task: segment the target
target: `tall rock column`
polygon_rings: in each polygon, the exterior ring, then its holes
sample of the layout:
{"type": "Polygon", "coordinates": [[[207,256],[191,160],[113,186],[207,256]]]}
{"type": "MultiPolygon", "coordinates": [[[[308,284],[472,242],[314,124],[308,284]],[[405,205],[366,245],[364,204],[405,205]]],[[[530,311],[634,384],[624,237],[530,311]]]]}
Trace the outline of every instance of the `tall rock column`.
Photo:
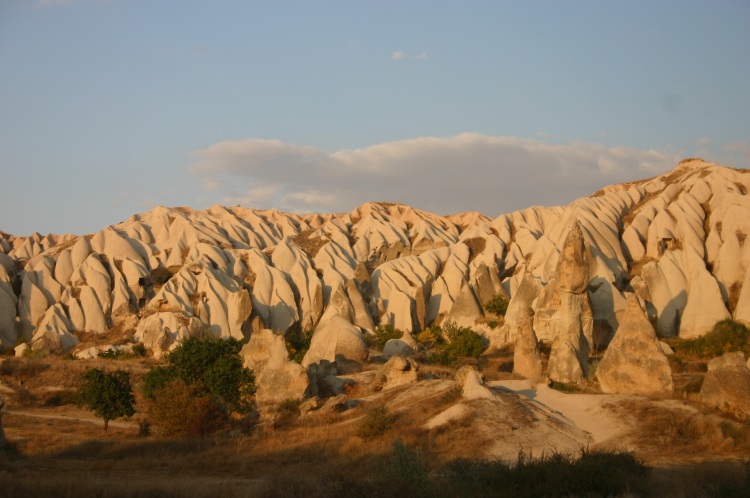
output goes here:
{"type": "Polygon", "coordinates": [[[554,338],[548,366],[548,376],[555,381],[569,383],[577,383],[583,380],[587,374],[588,358],[591,348],[593,325],[593,315],[588,291],[589,271],[589,257],[580,226],[576,223],[568,233],[557,265],[555,277],[557,284],[554,301],[559,300],[558,310],[552,315],[549,324],[554,338]]]}

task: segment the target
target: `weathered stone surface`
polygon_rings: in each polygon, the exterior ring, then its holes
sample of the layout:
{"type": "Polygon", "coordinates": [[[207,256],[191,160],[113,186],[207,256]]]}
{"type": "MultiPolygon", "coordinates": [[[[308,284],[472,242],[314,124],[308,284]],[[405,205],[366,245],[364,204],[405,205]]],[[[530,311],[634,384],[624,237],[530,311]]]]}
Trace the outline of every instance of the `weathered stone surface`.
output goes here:
{"type": "Polygon", "coordinates": [[[299,399],[305,397],[310,391],[310,380],[306,369],[296,362],[290,361],[283,336],[276,334],[271,329],[264,329],[253,333],[248,343],[243,347],[241,354],[244,359],[244,364],[254,372],[257,386],[256,401],[261,405],[270,405],[277,404],[289,399],[299,399]]]}
{"type": "Polygon", "coordinates": [[[516,338],[514,356],[513,373],[528,378],[536,378],[542,374],[543,368],[539,346],[533,327],[533,310],[529,307],[526,313],[526,318],[520,327],[520,331],[516,338]]]}
{"type": "Polygon", "coordinates": [[[416,382],[417,380],[417,373],[419,366],[415,361],[401,356],[393,356],[377,370],[374,381],[374,385],[377,390],[384,390],[401,385],[416,382]]]}
{"type": "Polygon", "coordinates": [[[627,299],[627,308],[621,324],[597,368],[596,376],[604,393],[653,395],[667,395],[673,392],[673,382],[669,363],[657,338],[654,330],[638,300],[634,294],[628,294],[627,299]]]}
{"type": "Polygon", "coordinates": [[[302,361],[302,366],[307,367],[312,364],[325,360],[332,362],[336,362],[339,372],[343,373],[350,369],[356,369],[356,365],[365,361],[368,356],[368,349],[360,329],[336,314],[325,321],[321,320],[313,335],[309,349],[302,361]]]}
{"type": "Polygon", "coordinates": [[[467,365],[460,368],[455,374],[456,383],[462,387],[462,395],[464,399],[468,400],[486,398],[495,398],[495,393],[484,385],[484,379],[481,373],[477,371],[475,366],[467,365]]]}
{"type": "Polygon", "coordinates": [[[143,343],[145,347],[151,350],[155,358],[159,358],[179,344],[179,342],[189,337],[203,337],[203,326],[200,320],[181,312],[158,312],[140,320],[134,336],[137,341],[143,343]]]}
{"type": "Polygon", "coordinates": [[[708,405],[716,407],[745,421],[750,418],[750,372],[742,352],[735,352],[726,354],[709,362],[708,367],[700,393],[701,400],[708,405]]]}
{"type": "Polygon", "coordinates": [[[589,257],[579,223],[575,223],[566,237],[555,273],[556,286],[555,295],[551,301],[551,307],[556,310],[549,320],[550,335],[554,338],[548,366],[548,376],[555,381],[567,383],[577,383],[583,380],[587,374],[589,353],[593,342],[593,316],[587,288],[588,280],[589,257]]]}

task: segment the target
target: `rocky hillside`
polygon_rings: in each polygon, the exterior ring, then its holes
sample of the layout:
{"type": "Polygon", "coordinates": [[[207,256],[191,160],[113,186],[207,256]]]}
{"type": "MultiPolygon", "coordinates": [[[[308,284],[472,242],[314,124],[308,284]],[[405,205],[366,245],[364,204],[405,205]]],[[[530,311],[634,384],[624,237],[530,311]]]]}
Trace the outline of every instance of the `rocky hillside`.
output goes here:
{"type": "Polygon", "coordinates": [[[660,337],[696,337],[706,333],[717,321],[727,318],[750,322],[749,247],[745,239],[750,230],[750,171],[726,168],[698,160],[685,160],[667,174],[647,180],[611,186],[563,207],[532,207],[492,219],[475,212],[442,217],[398,204],[369,202],[346,214],[300,215],[217,206],[204,210],[158,207],[90,235],[14,237],[0,231],[0,340],[6,349],[25,341],[33,350],[64,353],[114,342],[143,342],[158,357],[186,336],[206,334],[243,339],[264,328],[279,334],[315,329],[307,365],[322,359],[368,355],[361,337],[382,323],[415,333],[436,322],[450,320],[476,329],[497,347],[510,343],[536,344],[536,340],[553,344],[549,376],[570,383],[585,375],[588,354],[606,347],[623,324],[647,315],[660,337]],[[482,305],[499,293],[511,299],[503,325],[484,318],[482,305]]]}

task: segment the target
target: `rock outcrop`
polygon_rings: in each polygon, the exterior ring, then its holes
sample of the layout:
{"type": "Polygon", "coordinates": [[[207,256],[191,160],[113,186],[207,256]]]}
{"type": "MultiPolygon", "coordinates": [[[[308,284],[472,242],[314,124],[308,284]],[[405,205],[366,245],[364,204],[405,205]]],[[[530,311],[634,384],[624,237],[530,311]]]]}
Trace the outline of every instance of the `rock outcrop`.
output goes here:
{"type": "Polygon", "coordinates": [[[533,309],[527,308],[525,320],[523,321],[516,339],[513,361],[513,373],[531,379],[538,377],[542,374],[543,368],[539,345],[533,327],[533,309]]]}

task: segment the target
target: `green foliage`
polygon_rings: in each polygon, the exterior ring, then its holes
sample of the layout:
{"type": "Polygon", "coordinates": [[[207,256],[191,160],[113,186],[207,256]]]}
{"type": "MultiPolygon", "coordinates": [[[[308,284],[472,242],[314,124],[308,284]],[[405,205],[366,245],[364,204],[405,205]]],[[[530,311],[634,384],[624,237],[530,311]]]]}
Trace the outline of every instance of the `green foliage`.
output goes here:
{"type": "Polygon", "coordinates": [[[445,365],[450,365],[463,358],[479,358],[483,352],[488,348],[485,339],[480,335],[467,327],[460,327],[450,321],[444,328],[443,333],[447,340],[439,343],[431,357],[433,362],[445,365]]]}
{"type": "Polygon", "coordinates": [[[580,392],[580,388],[575,384],[565,383],[556,381],[552,381],[551,385],[549,387],[558,391],[568,393],[573,393],[580,392]]]}
{"type": "Polygon", "coordinates": [[[155,401],[158,392],[174,379],[181,379],[184,383],[226,405],[236,412],[243,413],[250,411],[255,390],[255,380],[252,372],[243,366],[243,361],[239,353],[243,345],[235,339],[222,340],[189,338],[165,357],[169,365],[152,369],[143,379],[143,393],[148,398],[155,401]]]}
{"type": "Polygon", "coordinates": [[[310,346],[314,329],[309,329],[304,331],[288,333],[285,337],[285,343],[291,359],[297,363],[301,363],[310,346]]]}
{"type": "Polygon", "coordinates": [[[448,480],[444,482],[443,492],[449,496],[454,489],[462,496],[485,496],[506,497],[529,496],[616,496],[631,495],[640,496],[647,491],[647,468],[631,454],[618,451],[596,451],[582,450],[579,455],[566,455],[555,453],[536,459],[531,459],[521,453],[515,465],[500,461],[480,461],[458,460],[451,463],[448,468],[448,480]]]}
{"type": "Polygon", "coordinates": [[[134,345],[130,351],[109,349],[101,351],[97,354],[98,358],[115,360],[124,359],[143,358],[148,354],[144,344],[139,343],[134,345]]]}
{"type": "Polygon", "coordinates": [[[369,408],[359,425],[357,433],[360,437],[367,439],[383,435],[393,424],[396,420],[396,416],[390,413],[385,405],[379,404],[369,408]]]}
{"type": "Polygon", "coordinates": [[[716,323],[713,329],[708,334],[694,339],[690,339],[677,343],[673,346],[677,352],[700,358],[712,358],[720,356],[728,352],[741,351],[747,355],[750,351],[750,331],[746,326],[741,323],[727,319],[716,323]]]}
{"type": "Polygon", "coordinates": [[[392,325],[386,324],[382,324],[377,327],[374,332],[374,335],[366,335],[365,340],[369,348],[370,347],[382,351],[387,341],[393,339],[399,339],[403,336],[404,332],[399,329],[394,328],[392,325]]]}
{"type": "Polygon", "coordinates": [[[485,303],[483,307],[486,312],[494,314],[499,316],[503,316],[506,314],[508,306],[508,301],[502,294],[497,294],[485,303]]]}
{"type": "Polygon", "coordinates": [[[109,420],[121,417],[130,418],[135,412],[135,400],[130,381],[130,373],[120,370],[108,373],[100,369],[92,369],[84,374],[82,383],[75,396],[77,405],[86,407],[104,420],[104,428],[107,429],[109,420]]]}

